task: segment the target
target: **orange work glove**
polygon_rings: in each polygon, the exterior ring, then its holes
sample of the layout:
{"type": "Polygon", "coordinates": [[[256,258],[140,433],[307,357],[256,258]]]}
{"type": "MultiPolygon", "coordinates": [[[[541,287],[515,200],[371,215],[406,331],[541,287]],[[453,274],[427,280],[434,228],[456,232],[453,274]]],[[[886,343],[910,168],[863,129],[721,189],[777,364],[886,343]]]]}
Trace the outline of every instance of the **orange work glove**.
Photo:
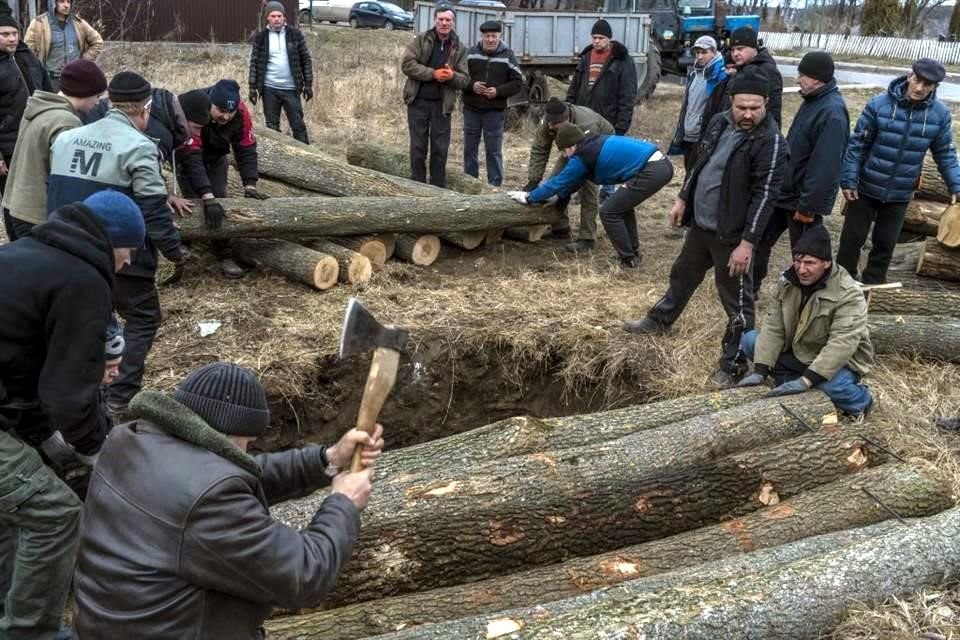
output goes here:
{"type": "Polygon", "coordinates": [[[804,224],[810,224],[815,221],[815,217],[805,213],[797,211],[793,215],[793,219],[804,224]]]}
{"type": "Polygon", "coordinates": [[[438,82],[443,83],[447,82],[453,79],[454,73],[452,69],[446,64],[444,67],[434,70],[433,74],[434,80],[438,82]]]}

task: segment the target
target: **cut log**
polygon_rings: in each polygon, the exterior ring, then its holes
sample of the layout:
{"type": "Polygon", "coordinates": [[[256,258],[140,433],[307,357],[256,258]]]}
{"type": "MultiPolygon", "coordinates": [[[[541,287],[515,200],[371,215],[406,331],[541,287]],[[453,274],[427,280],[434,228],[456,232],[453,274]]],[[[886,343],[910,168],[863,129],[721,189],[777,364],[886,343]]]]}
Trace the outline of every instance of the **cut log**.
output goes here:
{"type": "MultiPolygon", "coordinates": [[[[407,177],[411,175],[409,156],[405,153],[380,145],[365,143],[351,145],[347,150],[346,156],[348,164],[397,176],[407,177]]],[[[448,165],[446,170],[447,188],[460,193],[475,195],[494,192],[497,190],[482,181],[467,174],[458,165],[448,165]]]]}
{"type": "Polygon", "coordinates": [[[738,519],[611,552],[474,583],[352,605],[333,610],[279,619],[267,624],[273,638],[317,637],[327,640],[352,640],[417,625],[519,607],[526,607],[572,597],[588,591],[760,549],[772,547],[812,536],[877,523],[889,518],[889,513],[877,500],[904,517],[930,516],[952,506],[950,487],[944,481],[909,464],[889,464],[839,479],[772,507],[768,507],[738,519]],[[861,491],[865,486],[875,498],[861,491]]]}
{"type": "Polygon", "coordinates": [[[485,244],[490,245],[501,243],[504,236],[505,229],[503,228],[494,229],[488,230],[485,240],[485,244]]]}
{"type": "Polygon", "coordinates": [[[375,237],[385,244],[386,256],[386,261],[392,258],[395,252],[396,242],[395,234],[385,233],[387,234],[380,234],[375,237]]]}
{"type": "Polygon", "coordinates": [[[960,319],[935,316],[869,314],[868,318],[871,340],[877,353],[882,354],[894,354],[947,362],[960,362],[960,319]]]}
{"type": "Polygon", "coordinates": [[[463,232],[439,234],[442,240],[465,250],[474,250],[481,246],[485,241],[488,233],[485,229],[481,231],[463,232]]]}
{"type": "Polygon", "coordinates": [[[300,282],[319,290],[325,290],[334,286],[338,280],[339,267],[336,259],[331,256],[285,240],[257,239],[237,239],[232,242],[233,249],[238,259],[265,269],[274,271],[292,280],[300,282]]]}
{"type": "MultiPolygon", "coordinates": [[[[288,197],[317,196],[315,192],[300,188],[278,181],[270,179],[262,176],[257,183],[257,190],[265,195],[272,197],[288,197]]],[[[239,175],[232,166],[228,172],[227,189],[226,193],[228,197],[242,198],[244,195],[244,187],[239,175]]]]}
{"type": "Polygon", "coordinates": [[[960,317],[960,293],[953,292],[908,290],[902,288],[893,290],[877,290],[873,292],[869,308],[871,313],[923,315],[932,315],[960,317]]]}
{"type": "Polygon", "coordinates": [[[504,230],[504,237],[522,242],[531,243],[539,241],[551,227],[548,225],[530,225],[521,227],[511,227],[504,230]]]}
{"type": "Polygon", "coordinates": [[[948,248],[938,242],[935,237],[927,238],[923,245],[923,249],[917,264],[916,273],[921,276],[951,281],[960,281],[960,249],[948,248]]]}
{"type": "Polygon", "coordinates": [[[478,231],[508,224],[549,224],[556,220],[556,209],[517,204],[505,194],[470,196],[452,194],[447,196],[426,198],[392,197],[341,197],[337,198],[305,197],[277,198],[261,201],[243,198],[220,200],[228,214],[220,230],[211,230],[204,227],[202,214],[181,219],[181,235],[186,241],[239,237],[282,237],[296,240],[304,237],[345,236],[387,233],[424,233],[478,231]]]}
{"type": "Polygon", "coordinates": [[[396,238],[395,257],[419,266],[430,266],[435,262],[439,255],[441,247],[440,239],[432,234],[415,236],[407,234],[398,234],[396,238]]]}
{"type": "Polygon", "coordinates": [[[928,236],[936,236],[940,218],[946,207],[945,203],[925,200],[914,200],[908,204],[904,221],[903,230],[928,236]]]}
{"type": "Polygon", "coordinates": [[[745,514],[883,460],[884,454],[869,450],[861,436],[824,432],[809,434],[736,455],[681,464],[663,459],[658,467],[636,461],[644,455],[645,439],[633,437],[591,448],[584,447],[554,454],[523,456],[463,470],[462,474],[425,474],[401,491],[379,486],[366,513],[355,551],[326,604],[334,606],[483,579],[578,556],[590,555],[671,535],[745,514]]]}
{"type": "Polygon", "coordinates": [[[937,167],[930,154],[927,154],[924,159],[920,183],[915,195],[917,199],[931,200],[936,202],[949,203],[951,199],[951,195],[937,167]]]}
{"type": "Polygon", "coordinates": [[[378,268],[383,267],[387,259],[386,252],[386,247],[384,242],[379,236],[358,236],[354,237],[337,238],[336,244],[337,244],[352,250],[368,258],[373,267],[378,268]]]}
{"type": "Polygon", "coordinates": [[[318,240],[310,243],[312,248],[323,253],[333,256],[337,261],[340,267],[339,278],[341,282],[353,284],[362,284],[368,282],[372,275],[372,265],[370,260],[365,256],[353,250],[330,241],[318,240]]]}
{"type": "Polygon", "coordinates": [[[912,242],[904,244],[898,244],[895,249],[887,275],[887,282],[901,282],[904,289],[920,291],[955,292],[960,292],[960,282],[954,282],[918,276],[916,272],[920,255],[924,248],[924,242],[912,242]]]}

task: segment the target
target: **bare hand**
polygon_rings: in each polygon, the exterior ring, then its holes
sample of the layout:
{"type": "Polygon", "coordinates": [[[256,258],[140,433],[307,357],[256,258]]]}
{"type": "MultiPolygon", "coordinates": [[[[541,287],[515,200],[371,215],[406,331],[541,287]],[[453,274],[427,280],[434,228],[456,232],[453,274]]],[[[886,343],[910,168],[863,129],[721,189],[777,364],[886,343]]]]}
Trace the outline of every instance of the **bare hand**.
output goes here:
{"type": "Polygon", "coordinates": [[[746,273],[750,267],[752,259],[753,248],[753,244],[743,239],[732,253],[728,261],[729,274],[732,278],[746,273]]]}
{"type": "Polygon", "coordinates": [[[680,198],[676,198],[673,206],[670,211],[669,218],[671,224],[676,227],[681,227],[683,216],[685,212],[685,201],[680,198]]]}
{"type": "Polygon", "coordinates": [[[331,489],[331,494],[339,493],[345,495],[354,505],[357,509],[361,511],[367,506],[372,488],[371,481],[373,470],[369,468],[358,472],[347,472],[339,474],[332,480],[331,489]]]}
{"type": "Polygon", "coordinates": [[[8,168],[5,162],[1,159],[0,160],[0,176],[3,176],[8,174],[8,168]]]}
{"type": "Polygon", "coordinates": [[[382,452],[384,445],[382,425],[376,424],[374,433],[370,435],[365,432],[355,428],[345,433],[337,443],[326,450],[326,456],[328,463],[344,470],[350,466],[355,448],[359,445],[364,447],[361,451],[361,461],[364,468],[370,468],[382,452]]]}
{"type": "Polygon", "coordinates": [[[494,99],[497,95],[497,91],[496,87],[487,87],[485,91],[485,97],[489,99],[494,99]]]}
{"type": "Polygon", "coordinates": [[[474,82],[472,90],[479,95],[486,95],[487,89],[485,82],[474,82]]]}
{"type": "Polygon", "coordinates": [[[854,189],[841,189],[842,193],[844,197],[848,202],[852,202],[858,200],[859,197],[858,190],[854,189]]]}
{"type": "Polygon", "coordinates": [[[178,217],[183,217],[191,215],[193,210],[193,203],[188,199],[171,194],[168,197],[168,203],[172,210],[176,213],[178,217]]]}

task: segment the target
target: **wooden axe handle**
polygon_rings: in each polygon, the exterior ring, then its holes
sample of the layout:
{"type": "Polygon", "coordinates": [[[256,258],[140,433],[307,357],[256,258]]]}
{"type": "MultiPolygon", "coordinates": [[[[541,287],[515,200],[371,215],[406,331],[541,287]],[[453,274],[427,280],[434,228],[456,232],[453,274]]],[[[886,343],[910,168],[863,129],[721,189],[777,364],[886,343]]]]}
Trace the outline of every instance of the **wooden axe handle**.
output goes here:
{"type": "MultiPolygon", "coordinates": [[[[392,349],[380,347],[375,350],[359,409],[356,428],[373,435],[380,411],[395,382],[398,368],[400,353],[392,349]]],[[[362,446],[357,446],[353,454],[350,469],[353,473],[362,469],[361,458],[362,446]]]]}

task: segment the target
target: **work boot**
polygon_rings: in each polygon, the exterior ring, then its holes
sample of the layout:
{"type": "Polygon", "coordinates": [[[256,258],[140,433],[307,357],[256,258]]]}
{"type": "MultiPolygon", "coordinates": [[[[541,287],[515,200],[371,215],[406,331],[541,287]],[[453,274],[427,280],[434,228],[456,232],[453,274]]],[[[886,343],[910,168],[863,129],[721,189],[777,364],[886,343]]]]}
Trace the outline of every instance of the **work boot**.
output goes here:
{"type": "Polygon", "coordinates": [[[628,258],[621,258],[619,262],[620,271],[631,272],[637,271],[640,267],[642,259],[640,255],[628,258]]]}
{"type": "Polygon", "coordinates": [[[576,241],[568,244],[564,247],[568,252],[575,253],[589,253],[593,251],[595,242],[591,239],[579,239],[576,241]]]}
{"type": "Polygon", "coordinates": [[[639,320],[631,320],[624,322],[623,327],[625,331],[637,334],[654,335],[666,335],[670,330],[670,326],[654,319],[649,316],[646,316],[639,320]]]}
{"type": "Polygon", "coordinates": [[[225,258],[220,261],[220,266],[223,276],[228,279],[238,279],[243,278],[246,274],[246,270],[242,267],[232,258],[225,258]]]}
{"type": "Polygon", "coordinates": [[[736,385],[738,378],[736,374],[721,369],[719,369],[712,374],[709,380],[709,384],[716,389],[720,390],[730,388],[736,385]]]}

